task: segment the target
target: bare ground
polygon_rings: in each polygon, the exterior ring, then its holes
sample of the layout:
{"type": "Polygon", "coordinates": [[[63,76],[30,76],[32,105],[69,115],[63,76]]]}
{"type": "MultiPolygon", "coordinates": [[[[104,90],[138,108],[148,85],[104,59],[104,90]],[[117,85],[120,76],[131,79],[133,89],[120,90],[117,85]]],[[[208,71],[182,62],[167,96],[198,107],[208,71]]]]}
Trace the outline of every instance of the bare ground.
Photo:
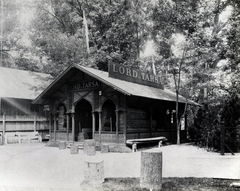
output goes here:
{"type": "MultiPolygon", "coordinates": [[[[33,191],[48,191],[58,190],[62,191],[89,190],[107,190],[105,191],[116,190],[138,191],[145,190],[139,186],[141,152],[131,153],[102,153],[98,152],[94,158],[104,160],[104,172],[105,182],[100,185],[89,185],[84,183],[84,162],[87,158],[81,150],[75,155],[71,155],[69,149],[62,150],[52,147],[46,147],[44,143],[32,144],[17,144],[0,146],[0,190],[33,191]]],[[[163,190],[235,190],[240,189],[229,186],[234,182],[240,182],[240,153],[233,156],[229,154],[222,156],[218,153],[208,152],[206,150],[190,145],[170,145],[159,148],[163,155],[163,190]]]]}

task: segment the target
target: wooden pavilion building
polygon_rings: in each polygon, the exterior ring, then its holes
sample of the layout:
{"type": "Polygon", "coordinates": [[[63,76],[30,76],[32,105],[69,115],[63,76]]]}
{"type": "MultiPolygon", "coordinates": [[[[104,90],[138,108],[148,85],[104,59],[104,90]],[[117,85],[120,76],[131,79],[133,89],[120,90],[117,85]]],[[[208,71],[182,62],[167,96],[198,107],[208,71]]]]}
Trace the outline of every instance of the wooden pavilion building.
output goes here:
{"type": "MultiPolygon", "coordinates": [[[[106,72],[76,64],[74,64],[69,67],[52,82],[32,103],[37,104],[48,105],[49,109],[50,127],[49,133],[52,141],[82,141],[85,139],[94,139],[98,142],[105,143],[114,143],[125,144],[127,139],[156,137],[161,136],[165,136],[169,141],[176,142],[177,136],[177,132],[175,114],[176,98],[175,93],[165,89],[161,83],[161,79],[157,76],[142,72],[139,70],[116,64],[109,65],[109,71],[106,72]]],[[[186,124],[186,118],[181,119],[182,124],[181,131],[181,140],[185,142],[187,129],[186,124]]],[[[188,102],[185,97],[179,96],[179,109],[183,112],[185,104],[188,102]]]]}
{"type": "Polygon", "coordinates": [[[39,95],[43,88],[49,85],[51,77],[49,74],[40,73],[10,68],[0,67],[0,132],[1,136],[4,136],[5,132],[35,131],[39,131],[39,133],[43,136],[48,133],[48,123],[45,114],[43,106],[38,104],[33,105],[31,102],[39,95]]]}

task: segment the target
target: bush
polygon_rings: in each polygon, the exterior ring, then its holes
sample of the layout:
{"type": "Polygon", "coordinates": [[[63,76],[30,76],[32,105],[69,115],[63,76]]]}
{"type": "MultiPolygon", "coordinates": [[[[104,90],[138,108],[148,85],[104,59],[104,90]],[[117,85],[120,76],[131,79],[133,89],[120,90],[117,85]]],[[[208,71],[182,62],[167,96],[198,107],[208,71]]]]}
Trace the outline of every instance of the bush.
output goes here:
{"type": "Polygon", "coordinates": [[[193,125],[189,127],[189,133],[190,139],[194,140],[198,146],[202,147],[206,147],[209,149],[219,149],[220,147],[221,123],[220,125],[219,118],[219,107],[221,106],[215,106],[204,104],[203,107],[199,108],[197,114],[194,119],[194,123],[193,125]]]}
{"type": "Polygon", "coordinates": [[[231,147],[232,150],[237,151],[239,152],[240,150],[240,101],[239,97],[235,94],[233,94],[230,99],[227,100],[224,106],[223,111],[222,120],[224,121],[225,129],[225,141],[228,146],[231,147]]]}

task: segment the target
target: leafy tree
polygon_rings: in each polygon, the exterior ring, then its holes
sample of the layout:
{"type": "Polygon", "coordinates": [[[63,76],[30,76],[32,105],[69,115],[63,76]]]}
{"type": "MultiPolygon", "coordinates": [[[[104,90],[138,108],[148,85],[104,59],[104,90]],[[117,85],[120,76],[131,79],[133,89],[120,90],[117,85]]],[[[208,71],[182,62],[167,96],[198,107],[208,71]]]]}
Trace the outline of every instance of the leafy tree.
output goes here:
{"type": "MultiPolygon", "coordinates": [[[[219,104],[216,100],[216,94],[219,98],[219,89],[222,93],[219,80],[218,82],[215,75],[221,70],[218,66],[221,60],[228,58],[226,54],[228,47],[225,39],[229,31],[227,28],[228,22],[222,22],[219,17],[229,4],[229,1],[224,1],[218,0],[209,2],[205,0],[197,1],[169,1],[164,2],[158,1],[158,3],[154,10],[153,15],[154,27],[153,34],[155,41],[158,45],[158,52],[164,56],[166,80],[175,84],[175,90],[177,95],[181,92],[185,93],[186,97],[194,98],[201,103],[205,102],[219,104]],[[180,37],[183,39],[179,44],[180,37]]],[[[180,127],[178,127],[178,143],[180,143],[180,127]]],[[[176,112],[178,109],[178,98],[176,104],[176,112]]],[[[178,112],[175,113],[178,117],[178,112]]]]}
{"type": "MultiPolygon", "coordinates": [[[[40,0],[37,6],[37,11],[33,26],[34,30],[31,38],[37,48],[36,53],[40,56],[47,58],[50,63],[49,70],[56,68],[62,70],[73,63],[78,63],[91,65],[99,68],[100,69],[107,70],[108,62],[115,62],[128,64],[129,60],[138,58],[142,46],[147,39],[148,34],[146,21],[147,17],[147,5],[149,1],[140,1],[136,0],[132,1],[128,0],[100,1],[90,0],[92,1],[78,0],[67,1],[63,0],[58,1],[40,0]],[[86,56],[87,52],[86,53],[85,33],[83,25],[83,10],[85,13],[89,34],[88,32],[90,50],[90,54],[88,60],[86,56]]],[[[60,73],[57,69],[54,73],[60,73]]]]}
{"type": "Polygon", "coordinates": [[[2,19],[1,17],[2,27],[2,49],[1,53],[2,57],[2,61],[1,66],[8,67],[31,70],[35,71],[39,71],[39,65],[38,58],[33,56],[31,51],[30,42],[28,38],[29,31],[28,24],[30,18],[27,18],[27,13],[31,8],[31,0],[12,0],[6,1],[2,1],[1,13],[2,19]]]}
{"type": "Polygon", "coordinates": [[[2,1],[1,4],[1,30],[2,34],[1,39],[1,43],[2,48],[1,53],[2,60],[3,58],[1,65],[4,66],[9,66],[14,65],[13,58],[10,52],[12,49],[16,47],[16,45],[20,38],[20,33],[18,33],[19,31],[19,29],[17,33],[16,34],[15,30],[18,29],[18,21],[17,9],[17,5],[12,1],[2,1]]]}

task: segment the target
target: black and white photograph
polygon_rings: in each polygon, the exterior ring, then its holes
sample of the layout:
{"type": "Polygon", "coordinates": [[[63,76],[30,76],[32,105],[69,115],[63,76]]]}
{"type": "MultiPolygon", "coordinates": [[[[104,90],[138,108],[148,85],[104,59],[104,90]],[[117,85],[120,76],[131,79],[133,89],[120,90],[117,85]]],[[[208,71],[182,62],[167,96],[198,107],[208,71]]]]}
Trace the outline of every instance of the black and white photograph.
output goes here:
{"type": "Polygon", "coordinates": [[[240,0],[0,0],[0,191],[200,191],[240,191],[240,0]]]}

